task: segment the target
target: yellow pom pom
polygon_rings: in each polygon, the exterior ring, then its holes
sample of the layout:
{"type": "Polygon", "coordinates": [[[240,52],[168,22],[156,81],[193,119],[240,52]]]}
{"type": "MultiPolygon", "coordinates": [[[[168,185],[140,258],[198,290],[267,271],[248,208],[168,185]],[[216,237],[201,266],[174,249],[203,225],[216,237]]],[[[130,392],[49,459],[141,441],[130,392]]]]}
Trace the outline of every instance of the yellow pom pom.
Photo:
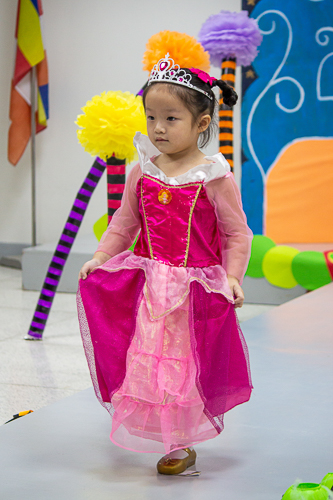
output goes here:
{"type": "Polygon", "coordinates": [[[82,109],[84,114],[79,115],[75,123],[82,128],[77,131],[79,142],[84,148],[88,152],[93,156],[98,156],[104,160],[113,155],[120,159],[126,159],[127,163],[137,158],[136,151],[133,143],[133,139],[136,132],[147,134],[146,125],[146,119],[142,102],[142,98],[128,92],[114,91],[109,92],[94,96],[82,109]]]}
{"type": "Polygon", "coordinates": [[[143,69],[150,72],[155,64],[168,53],[173,60],[177,64],[182,68],[189,68],[193,67],[209,72],[210,66],[210,61],[209,54],[195,38],[184,33],[180,33],[175,31],[170,31],[166,30],[153,35],[148,41],[146,45],[146,50],[143,59],[143,69]]]}

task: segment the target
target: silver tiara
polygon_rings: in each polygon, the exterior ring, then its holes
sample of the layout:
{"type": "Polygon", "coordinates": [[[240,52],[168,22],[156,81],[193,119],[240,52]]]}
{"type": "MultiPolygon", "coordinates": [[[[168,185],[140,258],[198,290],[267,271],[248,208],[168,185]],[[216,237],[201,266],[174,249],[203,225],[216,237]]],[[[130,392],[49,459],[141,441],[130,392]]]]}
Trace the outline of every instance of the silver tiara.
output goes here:
{"type": "Polygon", "coordinates": [[[169,57],[169,53],[167,53],[165,57],[159,60],[154,66],[150,74],[148,81],[148,86],[151,84],[156,82],[161,83],[169,83],[181,85],[195,90],[203,94],[211,100],[214,98],[207,92],[197,87],[191,83],[192,75],[188,73],[177,64],[175,64],[173,59],[169,57]]]}

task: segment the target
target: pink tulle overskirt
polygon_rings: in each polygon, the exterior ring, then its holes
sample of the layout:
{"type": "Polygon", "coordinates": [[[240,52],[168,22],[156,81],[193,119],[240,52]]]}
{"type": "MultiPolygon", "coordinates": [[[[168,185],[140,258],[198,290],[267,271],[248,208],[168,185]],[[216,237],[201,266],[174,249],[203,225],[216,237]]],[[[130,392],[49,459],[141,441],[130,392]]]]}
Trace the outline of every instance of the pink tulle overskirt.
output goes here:
{"type": "Polygon", "coordinates": [[[78,307],[82,338],[96,394],[100,402],[112,415],[111,439],[118,445],[133,451],[167,453],[171,450],[187,447],[214,437],[223,429],[223,416],[226,411],[249,399],[252,387],[250,377],[247,348],[236,318],[233,303],[224,269],[220,265],[203,268],[185,268],[169,266],[156,261],[137,256],[128,251],[120,254],[92,272],[88,279],[80,282],[78,294],[78,307]]]}
{"type": "Polygon", "coordinates": [[[127,354],[125,379],[119,391],[115,393],[111,400],[115,410],[112,423],[111,439],[117,444],[136,451],[159,452],[168,453],[171,449],[183,448],[216,436],[218,433],[204,413],[204,405],[196,386],[196,368],[191,349],[190,336],[188,323],[189,305],[188,297],[180,306],[169,314],[155,321],[151,321],[145,296],[143,296],[138,311],[135,333],[127,354]]]}

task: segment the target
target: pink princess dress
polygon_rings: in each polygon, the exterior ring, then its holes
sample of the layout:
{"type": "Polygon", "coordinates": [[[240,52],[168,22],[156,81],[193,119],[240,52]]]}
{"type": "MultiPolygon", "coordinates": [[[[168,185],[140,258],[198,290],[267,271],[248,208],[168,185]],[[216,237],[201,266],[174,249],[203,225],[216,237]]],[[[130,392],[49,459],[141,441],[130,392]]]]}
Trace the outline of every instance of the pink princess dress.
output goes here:
{"type": "Polygon", "coordinates": [[[146,136],[137,133],[134,140],[139,156],[139,162],[128,175],[121,206],[115,214],[97,249],[110,255],[110,260],[93,270],[86,280],[79,281],[78,306],[81,333],[97,399],[112,415],[111,440],[116,444],[132,451],[165,453],[190,446],[217,436],[223,430],[223,414],[233,407],[249,400],[252,388],[247,348],[235,314],[233,297],[228,286],[227,273],[235,276],[241,281],[247,266],[251,243],[251,232],[247,226],[238,189],[228,163],[220,153],[206,158],[210,163],[196,166],[178,177],[169,178],[152,162],[159,153],[146,136]],[[128,250],[139,232],[139,237],[133,252],[128,250]]]}

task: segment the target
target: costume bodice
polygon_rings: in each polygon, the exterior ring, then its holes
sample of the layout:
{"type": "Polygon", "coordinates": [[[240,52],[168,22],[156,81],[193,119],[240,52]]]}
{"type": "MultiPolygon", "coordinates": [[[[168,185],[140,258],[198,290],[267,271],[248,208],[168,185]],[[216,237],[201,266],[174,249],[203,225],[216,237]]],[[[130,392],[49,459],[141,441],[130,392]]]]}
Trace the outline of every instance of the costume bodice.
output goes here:
{"type": "Polygon", "coordinates": [[[136,255],[156,260],[171,266],[184,267],[204,267],[221,264],[221,252],[216,215],[207,195],[202,181],[178,185],[167,184],[147,174],[143,174],[137,184],[137,193],[142,223],[139,237],[134,249],[136,255]]]}

